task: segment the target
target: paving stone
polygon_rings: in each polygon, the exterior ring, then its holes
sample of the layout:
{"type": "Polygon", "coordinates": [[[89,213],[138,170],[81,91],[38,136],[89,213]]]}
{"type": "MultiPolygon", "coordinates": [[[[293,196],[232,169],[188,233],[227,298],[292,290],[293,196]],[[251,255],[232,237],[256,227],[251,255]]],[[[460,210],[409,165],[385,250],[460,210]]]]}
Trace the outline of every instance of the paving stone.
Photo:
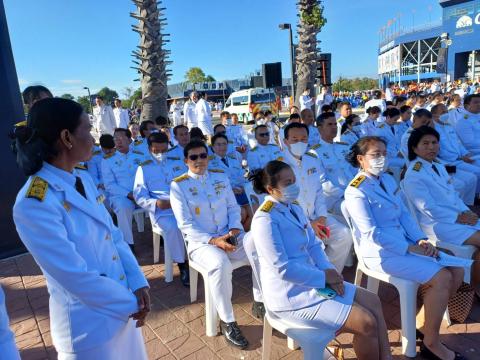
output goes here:
{"type": "Polygon", "coordinates": [[[155,329],[155,333],[163,342],[167,343],[181,336],[190,332],[188,328],[179,320],[175,318],[175,320],[169,323],[155,329]]]}
{"type": "Polygon", "coordinates": [[[177,358],[181,359],[199,350],[205,346],[205,345],[200,338],[196,336],[189,332],[171,341],[166,344],[170,350],[177,358]]]}
{"type": "Polygon", "coordinates": [[[15,334],[17,336],[24,334],[37,329],[37,323],[34,317],[31,317],[31,318],[21,321],[11,325],[11,329],[15,334]]]}
{"type": "Polygon", "coordinates": [[[170,352],[166,346],[164,345],[160,339],[153,339],[145,344],[148,357],[148,359],[152,360],[154,359],[158,359],[166,355],[170,354],[170,352]]]}
{"type": "Polygon", "coordinates": [[[42,338],[39,331],[36,329],[26,333],[16,336],[16,343],[19,350],[26,348],[31,347],[38,344],[43,344],[42,338]]]}

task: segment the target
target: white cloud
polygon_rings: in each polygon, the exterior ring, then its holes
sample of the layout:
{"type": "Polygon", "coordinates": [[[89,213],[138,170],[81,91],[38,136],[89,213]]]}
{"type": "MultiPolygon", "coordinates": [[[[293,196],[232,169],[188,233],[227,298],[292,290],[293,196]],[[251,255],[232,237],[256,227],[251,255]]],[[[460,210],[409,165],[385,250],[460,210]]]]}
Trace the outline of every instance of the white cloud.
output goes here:
{"type": "Polygon", "coordinates": [[[82,80],[74,79],[66,79],[59,81],[64,84],[79,84],[83,82],[82,80]]]}

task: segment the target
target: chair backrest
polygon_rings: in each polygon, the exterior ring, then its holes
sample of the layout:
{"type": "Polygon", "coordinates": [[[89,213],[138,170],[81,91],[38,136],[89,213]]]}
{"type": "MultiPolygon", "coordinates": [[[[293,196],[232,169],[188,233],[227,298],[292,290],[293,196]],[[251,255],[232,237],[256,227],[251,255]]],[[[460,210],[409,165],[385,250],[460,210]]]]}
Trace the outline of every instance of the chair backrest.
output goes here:
{"type": "Polygon", "coordinates": [[[344,217],[351,232],[354,248],[358,261],[364,264],[364,261],[359,248],[360,246],[360,240],[361,234],[355,223],[349,213],[346,205],[346,201],[341,202],[341,210],[343,217],[344,217]]]}
{"type": "Polygon", "coordinates": [[[247,197],[251,208],[253,213],[254,206],[257,209],[263,201],[265,197],[265,194],[257,194],[253,189],[253,183],[250,181],[245,184],[244,189],[245,193],[247,197]]]}
{"type": "Polygon", "coordinates": [[[258,255],[256,250],[252,233],[248,231],[245,235],[243,239],[243,246],[249,262],[253,273],[259,287],[260,292],[261,290],[261,285],[259,273],[260,263],[259,265],[258,255]]]}

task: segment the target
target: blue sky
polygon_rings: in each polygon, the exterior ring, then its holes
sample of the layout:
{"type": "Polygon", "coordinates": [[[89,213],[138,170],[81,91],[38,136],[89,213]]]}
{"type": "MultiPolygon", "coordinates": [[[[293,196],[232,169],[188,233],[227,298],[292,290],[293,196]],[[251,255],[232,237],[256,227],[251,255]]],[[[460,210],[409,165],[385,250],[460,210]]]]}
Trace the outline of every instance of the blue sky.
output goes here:
{"type": "MultiPolygon", "coordinates": [[[[136,8],[130,0],[4,0],[8,25],[21,88],[38,83],[47,85],[57,96],[67,92],[76,96],[84,94],[83,86],[88,86],[94,92],[104,86],[117,90],[122,97],[124,87],[138,87],[140,83],[132,81],[137,77],[130,54],[138,43],[138,35],[129,28],[135,22],[128,14],[136,8]]],[[[168,22],[165,32],[171,33],[171,41],[166,47],[172,51],[172,83],[183,81],[185,72],[192,66],[198,66],[218,80],[241,78],[260,68],[262,63],[281,61],[284,77],[289,75],[288,32],[279,30],[277,24],[285,22],[296,23],[295,0],[164,0],[163,4],[168,22]]],[[[400,25],[408,27],[441,20],[441,9],[437,0],[324,0],[325,12],[328,22],[320,35],[323,52],[332,52],[333,64],[333,77],[375,76],[377,65],[378,30],[390,19],[400,17],[400,25]]]]}

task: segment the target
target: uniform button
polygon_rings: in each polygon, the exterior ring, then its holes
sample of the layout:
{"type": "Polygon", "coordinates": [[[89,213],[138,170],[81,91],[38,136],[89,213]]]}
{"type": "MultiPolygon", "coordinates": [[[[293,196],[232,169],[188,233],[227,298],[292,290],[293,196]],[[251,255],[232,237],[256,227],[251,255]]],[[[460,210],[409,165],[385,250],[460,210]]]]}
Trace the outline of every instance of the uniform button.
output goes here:
{"type": "Polygon", "coordinates": [[[108,234],[105,236],[105,240],[110,240],[111,238],[110,234],[108,234]]]}
{"type": "Polygon", "coordinates": [[[122,280],[126,279],[125,278],[125,275],[122,274],[119,279],[122,280]]]}
{"type": "Polygon", "coordinates": [[[119,258],[115,255],[113,255],[112,260],[115,261],[119,258]]]}

